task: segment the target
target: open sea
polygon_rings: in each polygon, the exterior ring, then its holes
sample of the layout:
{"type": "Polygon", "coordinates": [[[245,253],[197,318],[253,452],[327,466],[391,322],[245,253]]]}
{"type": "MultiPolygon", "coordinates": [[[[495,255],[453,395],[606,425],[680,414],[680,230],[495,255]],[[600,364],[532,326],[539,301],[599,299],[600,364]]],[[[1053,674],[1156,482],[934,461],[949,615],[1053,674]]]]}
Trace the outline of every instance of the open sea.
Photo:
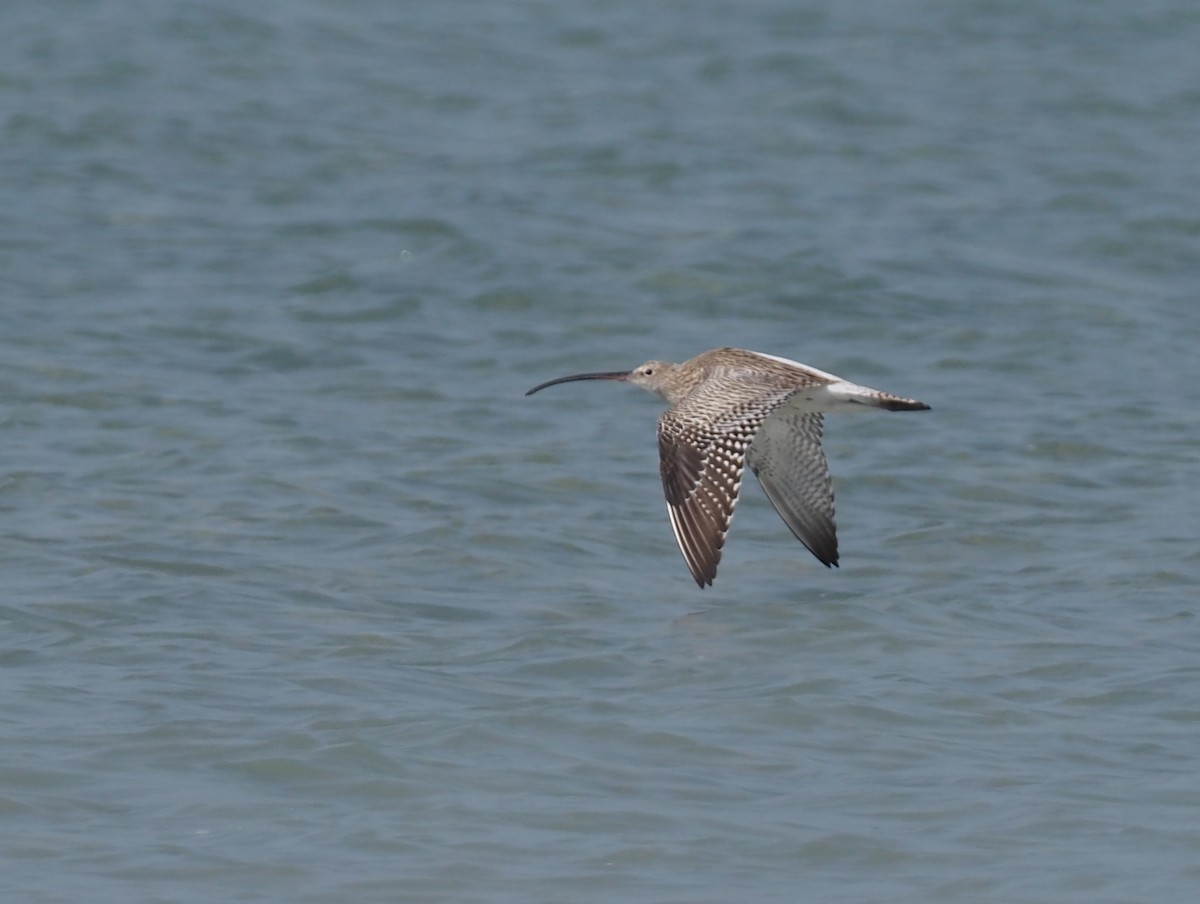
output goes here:
{"type": "Polygon", "coordinates": [[[23,904],[207,904],[213,902],[480,904],[865,904],[1192,904],[1200,895],[1200,7],[1192,0],[823,0],[456,0],[56,0],[0,4],[0,899],[23,904]],[[729,345],[781,355],[933,406],[929,412],[826,419],[826,447],[836,488],[842,568],[826,570],[798,544],[748,479],[715,587],[698,590],[675,546],[662,499],[654,427],[660,400],[622,384],[572,383],[526,399],[528,387],[566,373],[622,369],[729,345]]]}

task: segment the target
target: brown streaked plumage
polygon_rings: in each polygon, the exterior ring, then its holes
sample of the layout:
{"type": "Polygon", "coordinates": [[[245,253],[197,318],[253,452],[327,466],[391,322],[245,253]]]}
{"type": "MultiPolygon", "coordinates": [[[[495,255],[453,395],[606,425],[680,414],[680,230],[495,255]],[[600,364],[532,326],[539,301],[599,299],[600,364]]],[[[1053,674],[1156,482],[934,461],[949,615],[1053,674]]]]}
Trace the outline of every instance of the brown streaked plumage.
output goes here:
{"type": "Polygon", "coordinates": [[[670,520],[681,551],[698,586],[712,585],[738,497],[744,466],[749,465],[776,511],[798,539],[827,567],[839,564],[831,480],[821,443],[823,413],[868,408],[897,411],[929,409],[927,404],[865,387],[788,359],[741,349],[721,348],[705,352],[680,364],[652,360],[630,371],[576,374],[547,381],[526,392],[527,396],[554,384],[579,380],[613,380],[629,382],[661,395],[671,406],[657,420],[661,474],[670,520]]]}

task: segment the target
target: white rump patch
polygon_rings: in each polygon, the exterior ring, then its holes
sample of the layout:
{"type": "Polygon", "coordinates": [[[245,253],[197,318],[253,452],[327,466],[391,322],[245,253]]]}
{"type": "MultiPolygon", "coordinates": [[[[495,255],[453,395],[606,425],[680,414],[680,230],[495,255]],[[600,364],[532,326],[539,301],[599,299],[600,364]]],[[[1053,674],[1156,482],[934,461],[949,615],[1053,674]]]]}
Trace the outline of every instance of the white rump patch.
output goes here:
{"type": "Polygon", "coordinates": [[[835,378],[836,382],[799,389],[790,396],[784,408],[789,410],[806,413],[822,413],[860,411],[879,407],[879,399],[883,394],[876,390],[835,378]]]}

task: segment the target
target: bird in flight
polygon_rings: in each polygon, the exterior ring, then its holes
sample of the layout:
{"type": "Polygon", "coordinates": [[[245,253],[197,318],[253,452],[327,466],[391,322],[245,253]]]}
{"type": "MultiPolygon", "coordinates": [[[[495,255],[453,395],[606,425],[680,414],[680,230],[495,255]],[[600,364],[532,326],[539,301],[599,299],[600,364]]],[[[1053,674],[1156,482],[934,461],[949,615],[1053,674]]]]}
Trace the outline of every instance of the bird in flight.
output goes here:
{"type": "Polygon", "coordinates": [[[804,546],[825,566],[837,566],[838,556],[831,478],[821,443],[824,413],[874,408],[892,411],[928,410],[928,404],[866,387],[786,358],[735,348],[712,349],[681,363],[649,361],[630,371],[586,373],[555,378],[531,388],[527,396],[553,385],[580,380],[626,381],[662,396],[670,405],[658,420],[660,470],[670,520],[678,545],[694,579],[701,588],[713,583],[737,500],[744,468],[749,465],[778,514],[804,546]]]}

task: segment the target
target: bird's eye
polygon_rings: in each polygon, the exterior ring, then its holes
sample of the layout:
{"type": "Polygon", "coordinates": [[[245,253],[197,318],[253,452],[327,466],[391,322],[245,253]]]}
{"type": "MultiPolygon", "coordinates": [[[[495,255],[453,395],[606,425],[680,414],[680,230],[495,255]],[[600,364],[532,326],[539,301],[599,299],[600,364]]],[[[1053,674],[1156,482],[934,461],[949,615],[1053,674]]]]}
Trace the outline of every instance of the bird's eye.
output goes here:
{"type": "Polygon", "coordinates": [[[644,368],[643,373],[643,374],[647,376],[652,375],[654,371],[653,370],[652,368],[644,368]]]}

